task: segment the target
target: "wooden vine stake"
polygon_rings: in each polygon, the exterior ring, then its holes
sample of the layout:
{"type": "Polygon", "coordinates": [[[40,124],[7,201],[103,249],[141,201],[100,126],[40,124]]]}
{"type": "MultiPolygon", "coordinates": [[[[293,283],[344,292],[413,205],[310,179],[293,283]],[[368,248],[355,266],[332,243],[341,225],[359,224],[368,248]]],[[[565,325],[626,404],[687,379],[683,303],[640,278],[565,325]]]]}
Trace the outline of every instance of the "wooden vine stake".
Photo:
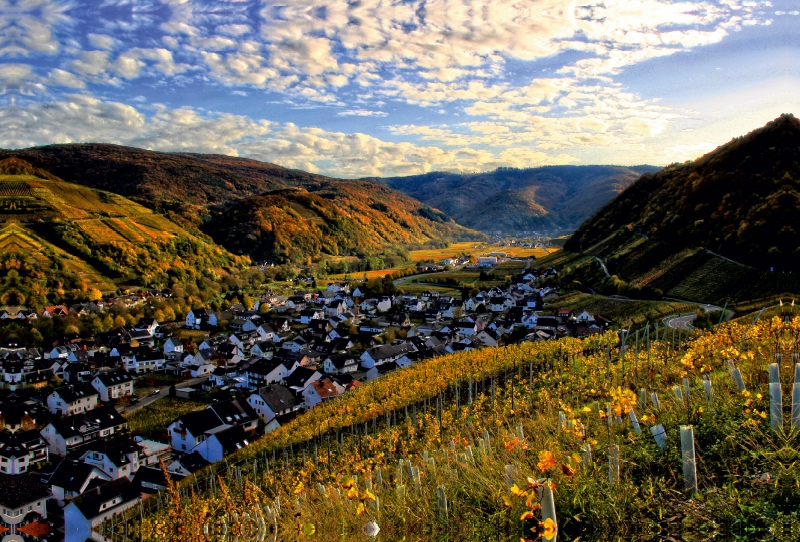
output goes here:
{"type": "Polygon", "coordinates": [[[693,430],[693,426],[689,425],[681,425],[680,427],[682,458],[684,481],[684,489],[691,495],[698,493],[697,485],[696,462],[695,448],[693,430]]]}
{"type": "Polygon", "coordinates": [[[613,445],[609,447],[608,459],[609,467],[609,484],[614,485],[618,483],[620,478],[619,455],[619,445],[613,445]]]}

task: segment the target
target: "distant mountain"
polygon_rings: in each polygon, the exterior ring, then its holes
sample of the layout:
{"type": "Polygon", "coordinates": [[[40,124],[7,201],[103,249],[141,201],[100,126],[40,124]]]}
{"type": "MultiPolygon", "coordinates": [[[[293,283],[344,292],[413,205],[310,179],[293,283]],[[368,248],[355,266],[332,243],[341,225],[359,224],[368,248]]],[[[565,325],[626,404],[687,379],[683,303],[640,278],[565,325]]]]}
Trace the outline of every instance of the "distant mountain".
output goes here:
{"type": "Polygon", "coordinates": [[[91,299],[91,290],[113,290],[121,285],[166,286],[174,281],[181,282],[202,277],[215,278],[219,269],[245,265],[246,261],[215,245],[198,232],[192,232],[142,206],[119,195],[66,182],[17,158],[0,159],[0,280],[1,304],[38,306],[67,299],[91,299]]]}
{"type": "Polygon", "coordinates": [[[367,181],[334,179],[247,159],[216,155],[163,153],[105,144],[72,144],[47,146],[14,151],[0,151],[0,156],[14,156],[67,181],[125,196],[186,226],[197,227],[211,234],[230,251],[282,261],[306,262],[323,254],[350,255],[385,249],[403,244],[420,244],[430,241],[477,239],[482,235],[458,225],[443,213],[383,185],[367,181]],[[291,189],[297,189],[306,196],[291,195],[291,189]]]}
{"type": "Polygon", "coordinates": [[[694,161],[672,165],[657,173],[645,175],[583,224],[564,247],[573,251],[586,251],[616,231],[628,227],[656,241],[680,248],[701,247],[731,259],[760,269],[797,270],[800,262],[800,122],[793,115],[783,115],[759,129],[737,138],[694,161]]]}
{"type": "Polygon", "coordinates": [[[416,176],[372,179],[402,192],[446,213],[461,225],[482,231],[495,230],[503,231],[573,229],[634,182],[641,174],[656,171],[660,168],[649,166],[626,167],[614,166],[548,166],[528,169],[502,168],[492,172],[474,174],[430,173],[416,176]]]}

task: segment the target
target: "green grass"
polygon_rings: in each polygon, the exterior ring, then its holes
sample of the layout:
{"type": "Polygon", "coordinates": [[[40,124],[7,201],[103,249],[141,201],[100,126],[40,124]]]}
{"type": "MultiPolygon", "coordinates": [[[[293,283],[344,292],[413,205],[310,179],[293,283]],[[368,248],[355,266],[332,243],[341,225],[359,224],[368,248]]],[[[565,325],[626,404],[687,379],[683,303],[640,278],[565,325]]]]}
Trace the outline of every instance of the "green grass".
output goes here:
{"type": "Polygon", "coordinates": [[[166,429],[175,418],[185,414],[206,408],[209,404],[191,400],[169,397],[165,397],[124,416],[128,419],[130,431],[145,438],[160,441],[166,441],[166,429]]]}
{"type": "Polygon", "coordinates": [[[652,301],[619,299],[577,292],[571,292],[553,301],[544,309],[546,313],[554,314],[557,309],[562,308],[576,310],[586,310],[592,314],[599,314],[612,320],[621,327],[635,326],[642,327],[648,322],[654,324],[669,315],[691,312],[696,310],[696,305],[672,301],[652,301]]]}

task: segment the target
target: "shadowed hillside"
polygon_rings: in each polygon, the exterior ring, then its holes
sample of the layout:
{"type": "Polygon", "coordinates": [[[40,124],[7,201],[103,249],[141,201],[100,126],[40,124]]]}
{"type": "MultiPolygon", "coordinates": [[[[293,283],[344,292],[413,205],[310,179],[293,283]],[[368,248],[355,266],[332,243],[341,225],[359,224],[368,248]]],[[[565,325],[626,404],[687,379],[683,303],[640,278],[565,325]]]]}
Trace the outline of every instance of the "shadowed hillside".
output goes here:
{"type": "Polygon", "coordinates": [[[460,224],[479,230],[502,230],[508,232],[525,230],[572,229],[634,182],[643,173],[660,169],[652,166],[622,167],[614,166],[549,166],[529,169],[501,168],[492,172],[473,174],[454,174],[437,172],[414,176],[376,179],[446,213],[460,224]]]}
{"type": "Polygon", "coordinates": [[[798,240],[800,228],[800,175],[797,170],[800,159],[800,123],[793,115],[783,115],[762,128],[737,138],[695,161],[672,165],[657,173],[645,175],[581,226],[566,245],[566,250],[579,251],[588,249],[615,231],[628,226],[655,241],[671,244],[678,250],[691,247],[702,247],[738,262],[762,269],[795,270],[800,262],[800,250],[798,240]]]}

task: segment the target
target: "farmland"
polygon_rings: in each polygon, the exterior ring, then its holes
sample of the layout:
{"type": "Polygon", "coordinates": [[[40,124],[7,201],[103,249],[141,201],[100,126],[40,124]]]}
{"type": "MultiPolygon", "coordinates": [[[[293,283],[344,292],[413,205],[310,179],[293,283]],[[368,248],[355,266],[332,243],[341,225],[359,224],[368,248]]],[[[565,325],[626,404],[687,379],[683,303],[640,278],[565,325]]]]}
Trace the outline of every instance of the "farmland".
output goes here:
{"type": "MultiPolygon", "coordinates": [[[[782,518],[780,503],[797,501],[792,489],[798,477],[786,456],[774,453],[776,433],[770,426],[766,365],[800,329],[800,317],[786,324],[779,318],[762,320],[756,327],[731,323],[675,341],[650,340],[629,351],[623,363],[614,333],[581,341],[571,339],[455,354],[421,362],[371,382],[296,419],[191,480],[194,494],[174,488],[162,495],[171,505],[154,502],[129,514],[129,524],[117,517],[113,537],[149,540],[188,540],[202,537],[204,529],[224,523],[229,535],[251,538],[257,536],[256,524],[231,519],[262,514],[268,531],[278,539],[296,539],[291,533],[314,533],[319,540],[361,539],[360,531],[372,522],[380,528],[380,540],[517,540],[521,538],[608,540],[688,539],[769,539],[770,527],[782,518]],[[734,359],[747,391],[742,393],[729,373],[728,359],[734,359]],[[682,466],[690,442],[703,456],[682,466]],[[785,483],[764,483],[761,472],[785,478],[785,483]]],[[[798,444],[786,415],[771,423],[783,426],[790,451],[798,444]]],[[[784,383],[792,381],[791,363],[777,370],[784,383]]],[[[104,525],[106,537],[111,535],[112,523],[104,525]]]]}
{"type": "Polygon", "coordinates": [[[173,420],[182,415],[208,407],[208,403],[170,397],[165,397],[126,415],[129,426],[131,432],[144,438],[159,440],[163,440],[166,429],[173,420]]]}

